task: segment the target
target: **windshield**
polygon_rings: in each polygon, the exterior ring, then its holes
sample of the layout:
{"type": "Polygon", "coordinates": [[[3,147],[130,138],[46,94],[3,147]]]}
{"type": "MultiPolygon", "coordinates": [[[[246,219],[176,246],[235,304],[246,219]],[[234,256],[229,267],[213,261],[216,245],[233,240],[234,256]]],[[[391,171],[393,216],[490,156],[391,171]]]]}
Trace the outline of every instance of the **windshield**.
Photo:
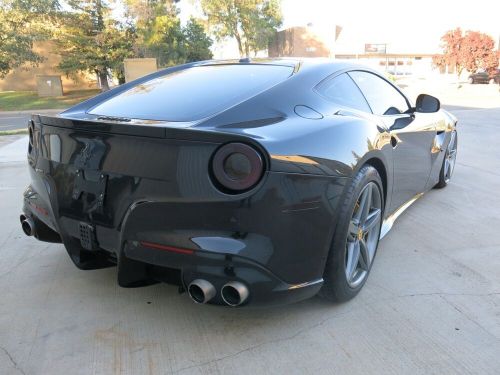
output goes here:
{"type": "Polygon", "coordinates": [[[254,64],[228,64],[220,65],[200,66],[178,71],[140,84],[107,100],[91,109],[88,113],[96,115],[136,119],[172,121],[181,122],[196,121],[214,114],[253,96],[281,82],[292,74],[293,68],[289,66],[254,64]]]}

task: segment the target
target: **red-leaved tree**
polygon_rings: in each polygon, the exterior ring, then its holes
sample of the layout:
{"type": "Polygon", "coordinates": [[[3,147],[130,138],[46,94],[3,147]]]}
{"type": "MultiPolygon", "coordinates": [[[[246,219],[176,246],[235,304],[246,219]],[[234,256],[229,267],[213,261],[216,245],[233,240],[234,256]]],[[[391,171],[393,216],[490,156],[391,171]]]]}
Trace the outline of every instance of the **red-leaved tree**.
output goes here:
{"type": "Polygon", "coordinates": [[[492,37],[486,34],[475,31],[467,31],[463,39],[462,54],[463,66],[470,72],[474,72],[481,68],[490,71],[495,70],[498,66],[498,60],[497,53],[494,49],[495,43],[492,37]]]}
{"type": "Polygon", "coordinates": [[[494,41],[489,35],[475,31],[467,31],[464,35],[460,27],[447,32],[441,39],[442,41],[443,54],[433,56],[433,64],[438,67],[443,68],[447,66],[451,66],[455,68],[457,75],[460,76],[464,69],[474,72],[481,68],[489,71],[493,71],[498,67],[499,63],[498,52],[494,50],[494,41]]]}

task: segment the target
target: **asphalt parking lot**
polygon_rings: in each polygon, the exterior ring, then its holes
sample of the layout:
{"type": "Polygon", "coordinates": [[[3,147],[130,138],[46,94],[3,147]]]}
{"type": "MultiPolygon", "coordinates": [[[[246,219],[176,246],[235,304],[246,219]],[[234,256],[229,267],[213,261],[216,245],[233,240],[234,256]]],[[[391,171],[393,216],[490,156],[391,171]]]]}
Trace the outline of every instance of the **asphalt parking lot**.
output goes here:
{"type": "Polygon", "coordinates": [[[137,289],[122,289],[116,285],[116,270],[80,271],[73,266],[62,245],[41,243],[22,235],[18,219],[21,208],[21,192],[29,181],[24,158],[25,136],[0,148],[0,374],[288,374],[324,373],[339,374],[500,374],[500,154],[500,108],[454,111],[459,120],[459,149],[455,175],[447,189],[431,191],[418,201],[398,220],[393,229],[381,242],[373,270],[366,286],[357,298],[345,304],[333,305],[316,298],[293,305],[266,309],[235,309],[193,304],[186,295],[179,295],[175,287],[163,284],[137,289]]]}
{"type": "Polygon", "coordinates": [[[41,114],[51,115],[55,115],[63,110],[60,109],[53,110],[44,110],[22,111],[14,111],[0,112],[0,131],[8,131],[13,130],[26,129],[27,124],[31,117],[31,113],[34,112],[41,114]]]}

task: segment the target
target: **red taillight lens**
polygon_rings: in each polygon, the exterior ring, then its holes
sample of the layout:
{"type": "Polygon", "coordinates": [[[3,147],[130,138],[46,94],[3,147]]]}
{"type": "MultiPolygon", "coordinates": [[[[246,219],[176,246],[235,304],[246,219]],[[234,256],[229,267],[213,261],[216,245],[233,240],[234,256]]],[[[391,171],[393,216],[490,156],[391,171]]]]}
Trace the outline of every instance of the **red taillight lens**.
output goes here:
{"type": "Polygon", "coordinates": [[[264,164],[262,156],[257,150],[250,146],[242,143],[229,143],[219,148],[215,153],[212,160],[212,170],[213,176],[218,187],[227,192],[234,193],[239,193],[250,189],[256,185],[260,180],[263,174],[264,168],[264,164]]]}

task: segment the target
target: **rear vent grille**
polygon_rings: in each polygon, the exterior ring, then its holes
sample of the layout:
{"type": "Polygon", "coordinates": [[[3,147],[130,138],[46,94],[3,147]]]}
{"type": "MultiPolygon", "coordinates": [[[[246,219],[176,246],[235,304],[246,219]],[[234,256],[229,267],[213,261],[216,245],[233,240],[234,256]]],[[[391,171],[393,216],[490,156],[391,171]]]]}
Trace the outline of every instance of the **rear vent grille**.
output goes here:
{"type": "Polygon", "coordinates": [[[81,246],[85,249],[90,250],[94,250],[98,249],[97,241],[95,233],[95,228],[91,225],[87,223],[81,222],[79,224],[79,229],[81,246]]]}

